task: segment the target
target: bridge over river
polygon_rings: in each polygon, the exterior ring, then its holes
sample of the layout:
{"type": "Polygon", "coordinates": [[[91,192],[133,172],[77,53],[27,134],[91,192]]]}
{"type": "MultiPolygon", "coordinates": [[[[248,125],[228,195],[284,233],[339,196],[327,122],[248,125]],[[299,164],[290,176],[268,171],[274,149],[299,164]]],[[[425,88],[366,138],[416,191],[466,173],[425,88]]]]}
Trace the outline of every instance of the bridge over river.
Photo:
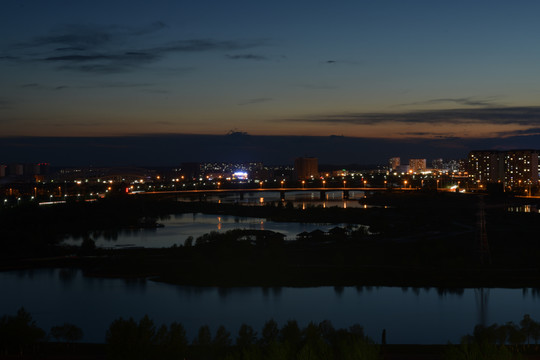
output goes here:
{"type": "MultiPolygon", "coordinates": [[[[279,192],[281,200],[285,200],[287,193],[296,192],[319,192],[321,200],[324,200],[327,192],[342,192],[343,199],[348,199],[351,192],[372,192],[389,191],[391,188],[357,187],[320,187],[314,188],[300,187],[264,188],[227,188],[197,189],[171,190],[163,191],[139,192],[129,193],[133,195],[154,195],[158,196],[185,195],[229,194],[240,194],[240,196],[247,193],[259,193],[263,194],[267,192],[279,192]]],[[[402,192],[417,191],[421,188],[411,187],[404,187],[398,188],[392,187],[391,191],[400,191],[402,192]]]]}

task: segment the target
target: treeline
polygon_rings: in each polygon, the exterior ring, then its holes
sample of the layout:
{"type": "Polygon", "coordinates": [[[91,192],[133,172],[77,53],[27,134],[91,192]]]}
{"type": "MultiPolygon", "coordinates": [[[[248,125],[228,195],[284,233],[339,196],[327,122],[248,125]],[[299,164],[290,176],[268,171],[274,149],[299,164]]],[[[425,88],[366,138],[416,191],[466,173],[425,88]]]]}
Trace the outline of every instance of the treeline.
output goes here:
{"type": "MultiPolygon", "coordinates": [[[[208,325],[201,326],[193,339],[189,339],[182,324],[177,322],[158,326],[146,315],[139,320],[118,318],[109,325],[105,335],[105,344],[93,344],[89,349],[89,344],[79,343],[83,336],[82,329],[70,323],[52,327],[48,333],[37,326],[30,313],[21,308],[16,315],[5,315],[0,318],[0,357],[36,358],[66,355],[73,358],[83,358],[130,359],[138,359],[251,360],[298,359],[324,360],[381,359],[388,353],[396,355],[396,348],[386,344],[384,330],[382,336],[382,343],[378,344],[364,334],[363,328],[356,324],[346,329],[335,329],[327,319],[317,324],[312,322],[302,328],[293,320],[289,320],[280,328],[275,320],[268,320],[258,332],[247,324],[242,324],[236,333],[232,333],[223,326],[219,326],[213,333],[208,325]],[[88,356],[88,349],[94,356],[88,356]]],[[[447,360],[517,360],[539,355],[540,324],[526,314],[518,324],[510,322],[501,325],[495,324],[488,326],[477,325],[472,334],[463,336],[460,345],[450,344],[440,347],[440,358],[447,360]]]]}
{"type": "Polygon", "coordinates": [[[15,355],[22,356],[31,354],[36,356],[41,350],[39,345],[53,338],[57,341],[72,343],[79,341],[83,338],[83,331],[75,325],[68,323],[52,327],[49,333],[37,326],[30,313],[23,308],[20,308],[15,315],[5,315],[0,318],[0,354],[4,356],[15,355]]]}
{"type": "Polygon", "coordinates": [[[178,323],[156,327],[151,319],[146,316],[137,322],[131,318],[127,320],[121,318],[114,321],[107,331],[106,340],[108,347],[108,353],[112,359],[176,359],[180,358],[199,359],[261,359],[326,359],[380,359],[380,347],[364,335],[362,327],[356,324],[348,329],[335,329],[328,320],[318,324],[310,323],[304,328],[300,328],[296,321],[290,320],[281,329],[274,320],[267,321],[261,330],[260,336],[250,325],[242,324],[236,336],[232,335],[224,326],[220,326],[213,335],[208,326],[201,326],[196,337],[189,343],[183,326],[178,323]]]}
{"type": "Polygon", "coordinates": [[[459,345],[455,345],[449,344],[443,357],[448,360],[474,359],[499,360],[511,360],[523,359],[525,355],[533,353],[537,354],[539,351],[538,341],[540,340],[540,323],[532,319],[529,314],[525,314],[522,320],[517,324],[513,322],[508,322],[504,324],[493,324],[488,326],[480,325],[476,325],[472,334],[468,334],[463,336],[459,345]],[[534,346],[529,346],[534,341],[534,346]]]}
{"type": "MultiPolygon", "coordinates": [[[[225,359],[263,360],[268,359],[322,359],[326,360],[339,359],[380,359],[381,348],[365,335],[361,326],[355,324],[348,329],[335,329],[329,321],[324,321],[318,324],[310,323],[302,329],[295,320],[290,320],[280,328],[274,320],[266,321],[259,334],[250,325],[242,324],[235,336],[221,325],[213,335],[208,326],[201,326],[194,339],[190,341],[182,324],[175,322],[168,325],[157,326],[147,315],[139,320],[118,318],[111,323],[106,333],[106,359],[164,359],[225,359]]],[[[43,352],[44,344],[53,338],[68,345],[81,340],[83,331],[74,325],[68,324],[52,327],[49,334],[36,325],[30,314],[21,308],[15,316],[4,315],[0,320],[0,355],[5,356],[40,356],[43,352]]]]}

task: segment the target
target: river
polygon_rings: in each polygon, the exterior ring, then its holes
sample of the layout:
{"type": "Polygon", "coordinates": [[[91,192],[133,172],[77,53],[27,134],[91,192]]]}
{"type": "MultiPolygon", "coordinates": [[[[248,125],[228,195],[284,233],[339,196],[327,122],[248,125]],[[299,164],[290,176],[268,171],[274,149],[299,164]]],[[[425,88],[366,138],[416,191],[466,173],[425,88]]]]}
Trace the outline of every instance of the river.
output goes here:
{"type": "Polygon", "coordinates": [[[530,314],[533,319],[540,319],[540,296],[535,289],[467,289],[455,292],[443,291],[433,288],[421,289],[390,287],[325,287],[303,288],[280,287],[274,288],[249,287],[243,288],[191,287],[158,283],[148,280],[85,278],[80,270],[47,269],[39,270],[12,271],[0,273],[0,283],[3,289],[0,304],[3,313],[13,315],[21,305],[31,313],[37,325],[48,331],[50,327],[68,322],[75,324],[84,330],[84,342],[103,342],[108,325],[118,317],[139,319],[147,313],[158,326],[176,321],[183,324],[191,341],[201,325],[209,325],[213,333],[222,324],[231,332],[234,339],[241,324],[246,323],[259,332],[266,320],[273,319],[281,326],[289,319],[297,320],[302,327],[311,321],[318,322],[329,319],[336,328],[346,328],[356,323],[361,325],[369,336],[379,343],[382,330],[386,329],[388,343],[401,343],[444,344],[448,342],[458,342],[461,336],[471,332],[476,324],[483,320],[486,324],[512,322],[519,323],[524,314],[530,314]]]}
{"type": "MultiPolygon", "coordinates": [[[[231,215],[218,215],[194,213],[172,215],[159,221],[164,227],[130,230],[122,230],[112,236],[102,235],[94,239],[97,247],[104,247],[108,248],[137,246],[138,247],[155,248],[170,247],[174,245],[182,245],[188,237],[192,236],[194,239],[211,231],[222,232],[235,229],[270,230],[284,234],[287,239],[295,239],[298,234],[304,232],[310,232],[318,229],[325,232],[337,226],[344,227],[348,224],[324,224],[289,222],[279,222],[269,221],[263,218],[238,217],[231,215]]],[[[82,239],[69,238],[64,243],[70,245],[80,245],[82,239]]]]}

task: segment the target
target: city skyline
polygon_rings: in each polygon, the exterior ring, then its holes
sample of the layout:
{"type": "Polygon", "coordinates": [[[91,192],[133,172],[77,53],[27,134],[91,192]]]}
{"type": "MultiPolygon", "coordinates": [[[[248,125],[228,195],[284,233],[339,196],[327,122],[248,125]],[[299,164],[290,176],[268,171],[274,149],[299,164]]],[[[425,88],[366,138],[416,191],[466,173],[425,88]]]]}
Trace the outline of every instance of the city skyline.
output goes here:
{"type": "MultiPolygon", "coordinates": [[[[540,54],[534,36],[540,29],[535,17],[540,5],[530,0],[514,4],[501,1],[436,3],[427,1],[398,2],[343,1],[338,4],[305,1],[261,3],[181,2],[114,2],[24,1],[3,4],[0,47],[0,131],[2,150],[12,157],[6,161],[47,161],[71,165],[70,155],[55,154],[75,151],[90,142],[89,150],[106,146],[110,150],[82,161],[86,163],[102,164],[126,154],[114,154],[120,147],[133,149],[158,149],[149,158],[164,154],[160,139],[173,137],[205,147],[207,151],[223,157],[214,160],[234,160],[234,152],[246,157],[247,144],[253,155],[248,160],[283,163],[298,156],[339,157],[340,162],[378,163],[389,157],[463,157],[472,149],[536,148],[540,138],[540,108],[537,64],[540,54]],[[28,147],[54,158],[28,160],[28,147]],[[230,143],[228,133],[244,135],[239,144],[230,143]],[[263,148],[259,141],[270,146],[281,144],[288,154],[271,147],[263,148]],[[350,154],[357,148],[373,157],[350,154]],[[305,149],[297,146],[299,137],[304,139],[305,149]],[[329,144],[335,147],[316,153],[329,144]]],[[[213,159],[183,157],[180,161],[213,159]]]]}

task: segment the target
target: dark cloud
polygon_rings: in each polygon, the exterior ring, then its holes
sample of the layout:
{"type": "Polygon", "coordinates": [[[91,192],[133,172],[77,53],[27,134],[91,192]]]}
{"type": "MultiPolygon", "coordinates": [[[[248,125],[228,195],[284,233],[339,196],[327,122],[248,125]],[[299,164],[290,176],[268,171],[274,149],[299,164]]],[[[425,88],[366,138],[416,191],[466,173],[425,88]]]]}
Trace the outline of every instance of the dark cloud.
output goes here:
{"type": "Polygon", "coordinates": [[[9,61],[16,61],[20,60],[20,58],[15,56],[3,55],[1,57],[0,55],[0,60],[9,61]]]}
{"type": "Polygon", "coordinates": [[[65,55],[67,56],[49,57],[42,60],[49,61],[60,61],[79,62],[83,62],[99,60],[109,60],[117,58],[115,57],[117,56],[97,55],[65,55]]]}
{"type": "Polygon", "coordinates": [[[153,83],[139,83],[119,82],[111,82],[109,83],[103,83],[96,85],[96,87],[105,88],[141,88],[150,87],[154,85],[153,83]]]}
{"type": "Polygon", "coordinates": [[[535,125],[540,125],[540,107],[534,106],[524,107],[499,107],[472,109],[455,109],[427,110],[404,112],[380,113],[357,113],[329,114],[325,116],[317,116],[301,118],[278,120],[273,121],[286,122],[319,123],[337,124],[340,123],[358,125],[369,125],[392,122],[416,124],[455,124],[459,125],[468,124],[512,124],[528,126],[535,125]]]}
{"type": "Polygon", "coordinates": [[[18,48],[32,48],[48,46],[60,46],[59,49],[65,49],[69,48],[78,50],[83,49],[94,48],[109,44],[114,38],[114,32],[110,32],[110,28],[104,28],[92,26],[76,25],[67,25],[55,31],[55,34],[37,37],[30,41],[25,43],[16,44],[18,48]]]}
{"type": "Polygon", "coordinates": [[[259,55],[253,54],[243,54],[231,55],[227,54],[226,57],[230,59],[237,60],[257,60],[255,61],[267,60],[267,57],[259,55]]]}
{"type": "Polygon", "coordinates": [[[472,106],[490,107],[497,106],[501,107],[503,105],[496,102],[496,98],[493,97],[489,98],[461,97],[463,98],[444,98],[432,99],[425,101],[421,102],[417,102],[398,105],[401,106],[409,106],[426,105],[446,103],[454,103],[459,105],[472,106]]]}
{"type": "MultiPolygon", "coordinates": [[[[266,44],[265,39],[250,40],[186,39],[152,46],[142,44],[149,44],[149,40],[144,38],[145,35],[164,29],[167,25],[161,22],[158,22],[138,28],[130,28],[115,26],[107,26],[103,27],[87,25],[74,25],[64,26],[53,31],[51,35],[38,37],[25,43],[19,43],[9,49],[11,53],[0,56],[0,60],[9,60],[23,62],[39,61],[47,63],[58,64],[57,70],[65,70],[105,74],[126,72],[135,70],[145,65],[156,62],[173,53],[224,51],[246,50],[266,44]],[[32,55],[27,55],[30,48],[32,55]]],[[[238,56],[248,59],[257,60],[263,60],[262,56],[247,54],[238,56]]]]}
{"type": "Polygon", "coordinates": [[[333,90],[338,89],[338,87],[334,85],[331,85],[322,83],[320,84],[301,84],[297,86],[308,89],[319,90],[333,90]]]}
{"type": "Polygon", "coordinates": [[[436,139],[448,139],[446,140],[455,139],[453,140],[458,139],[458,138],[452,135],[447,135],[438,133],[430,132],[403,132],[398,134],[401,135],[409,137],[422,137],[422,138],[426,137],[430,137],[436,139]]]}
{"type": "Polygon", "coordinates": [[[264,102],[272,101],[274,99],[270,98],[252,98],[254,99],[249,99],[237,104],[241,106],[248,105],[256,104],[264,102]]]}
{"type": "Polygon", "coordinates": [[[30,89],[43,90],[54,90],[75,89],[93,89],[98,88],[98,89],[131,88],[140,88],[146,90],[156,85],[152,83],[141,83],[119,82],[103,82],[105,83],[100,83],[88,85],[80,86],[59,85],[53,86],[48,86],[36,83],[32,83],[26,84],[21,85],[22,88],[30,89]]]}
{"type": "Polygon", "coordinates": [[[62,48],[58,48],[54,50],[59,52],[64,51],[84,51],[87,49],[80,47],[64,47],[62,48]]]}
{"type": "Polygon", "coordinates": [[[84,65],[70,64],[61,66],[57,69],[62,70],[66,70],[84,72],[89,73],[106,74],[123,73],[131,71],[136,69],[138,64],[135,64],[127,62],[123,63],[119,62],[113,62],[115,63],[101,64],[92,64],[84,65]]]}
{"type": "Polygon", "coordinates": [[[320,63],[330,65],[358,65],[361,63],[360,62],[352,60],[342,59],[330,59],[328,60],[318,62],[320,63]]]}
{"type": "Polygon", "coordinates": [[[117,137],[0,137],[0,152],[4,155],[3,162],[32,162],[47,161],[56,166],[85,166],[89,165],[118,166],[138,165],[143,166],[174,166],[182,162],[195,161],[199,162],[214,161],[239,162],[246,161],[261,161],[266,164],[293,164],[295,158],[308,153],[318,158],[320,164],[386,164],[389,158],[399,156],[404,159],[420,157],[430,159],[436,158],[453,159],[465,158],[469,151],[477,149],[537,148],[540,141],[540,135],[520,136],[505,138],[466,139],[462,138],[444,139],[428,139],[422,138],[392,139],[355,138],[339,136],[314,137],[310,136],[256,136],[233,130],[230,135],[148,135],[117,137]]]}
{"type": "Polygon", "coordinates": [[[170,43],[160,47],[152,48],[151,52],[163,53],[174,52],[195,52],[218,51],[243,50],[265,45],[267,41],[263,39],[247,41],[224,41],[212,39],[191,39],[189,40],[183,40],[170,43]]]}
{"type": "Polygon", "coordinates": [[[90,50],[126,40],[131,37],[138,37],[158,31],[166,27],[164,23],[160,22],[157,22],[139,27],[107,26],[87,25],[76,24],[64,25],[53,30],[51,35],[37,37],[30,41],[25,43],[20,43],[15,46],[20,48],[37,47],[56,45],[61,46],[53,50],[64,51],[81,51],[90,50]]]}
{"type": "Polygon", "coordinates": [[[501,137],[521,136],[523,135],[527,136],[534,135],[540,135],[540,127],[535,127],[531,128],[520,130],[501,132],[497,134],[501,137]]]}

